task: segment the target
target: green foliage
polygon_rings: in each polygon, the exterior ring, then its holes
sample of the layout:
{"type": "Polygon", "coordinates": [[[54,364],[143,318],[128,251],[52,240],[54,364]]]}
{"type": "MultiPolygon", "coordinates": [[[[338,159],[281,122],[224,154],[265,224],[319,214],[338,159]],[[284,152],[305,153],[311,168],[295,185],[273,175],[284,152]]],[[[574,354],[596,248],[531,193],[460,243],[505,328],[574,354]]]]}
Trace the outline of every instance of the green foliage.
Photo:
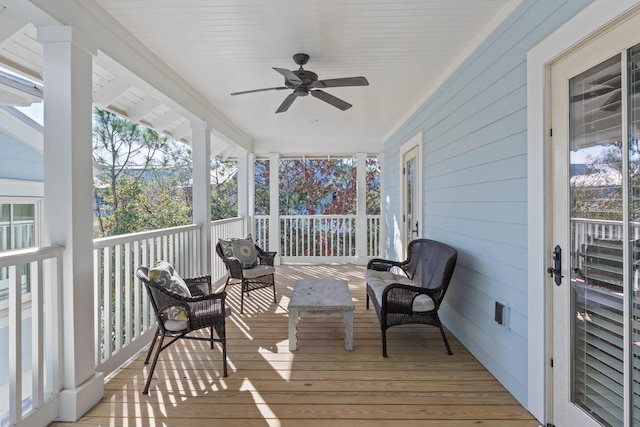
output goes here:
{"type": "Polygon", "coordinates": [[[95,208],[94,237],[124,234],[154,229],[184,225],[191,223],[191,205],[188,192],[184,190],[184,184],[190,175],[191,155],[190,150],[183,145],[160,135],[156,132],[133,123],[107,111],[96,108],[94,112],[94,135],[93,150],[94,160],[101,166],[101,171],[96,178],[94,189],[95,208]]]}
{"type": "Polygon", "coordinates": [[[254,215],[268,215],[270,211],[270,161],[267,159],[259,159],[255,161],[254,178],[254,215]]]}
{"type": "Polygon", "coordinates": [[[328,214],[355,214],[357,201],[356,190],[356,167],[354,159],[282,159],[279,164],[280,214],[287,215],[303,214],[307,215],[328,214]]]}
{"type": "Polygon", "coordinates": [[[212,220],[236,217],[238,216],[237,201],[238,197],[237,190],[237,162],[232,160],[222,161],[215,159],[212,164],[211,213],[212,220]]]}

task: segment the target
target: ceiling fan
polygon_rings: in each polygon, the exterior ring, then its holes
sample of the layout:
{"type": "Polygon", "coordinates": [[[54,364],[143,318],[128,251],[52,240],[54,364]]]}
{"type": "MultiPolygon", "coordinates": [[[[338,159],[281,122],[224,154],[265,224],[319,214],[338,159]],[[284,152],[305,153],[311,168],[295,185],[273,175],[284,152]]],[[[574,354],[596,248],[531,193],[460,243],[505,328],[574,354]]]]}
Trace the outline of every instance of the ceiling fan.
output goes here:
{"type": "Polygon", "coordinates": [[[293,56],[294,62],[300,66],[298,70],[291,70],[273,67],[274,70],[283,75],[285,79],[284,86],[260,89],[231,93],[231,95],[237,95],[265,91],[276,90],[293,89],[293,93],[287,96],[275,113],[281,113],[287,111],[297,97],[311,95],[343,111],[349,109],[352,105],[320,89],[335,87],[358,86],[368,86],[369,84],[365,77],[351,77],[322,80],[318,80],[318,75],[311,71],[303,69],[303,65],[307,63],[310,57],[306,54],[302,53],[298,53],[293,56]]]}

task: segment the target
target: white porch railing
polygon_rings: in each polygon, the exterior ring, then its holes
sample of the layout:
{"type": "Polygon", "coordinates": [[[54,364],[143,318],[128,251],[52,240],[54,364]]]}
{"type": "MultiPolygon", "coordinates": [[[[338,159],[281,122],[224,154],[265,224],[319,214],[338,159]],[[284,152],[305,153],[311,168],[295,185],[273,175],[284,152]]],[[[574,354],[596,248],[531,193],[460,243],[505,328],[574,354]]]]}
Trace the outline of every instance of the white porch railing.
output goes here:
{"type": "Polygon", "coordinates": [[[332,257],[338,260],[347,260],[353,258],[356,253],[355,231],[356,215],[334,215],[330,216],[320,215],[311,216],[293,215],[285,215],[280,217],[282,239],[281,244],[281,256],[306,258],[311,257],[332,257]]]}
{"type": "Polygon", "coordinates": [[[0,360],[5,360],[0,365],[0,425],[14,425],[39,412],[42,421],[42,413],[51,414],[43,423],[52,422],[58,410],[54,408],[43,412],[44,407],[53,405],[61,384],[61,342],[60,299],[62,279],[62,261],[63,247],[33,248],[0,253],[0,269],[8,269],[8,298],[0,303],[0,348],[9,350],[0,352],[0,360]],[[25,288],[22,273],[26,270],[28,283],[25,288]]]}
{"type": "MultiPolygon", "coordinates": [[[[200,272],[200,226],[196,225],[186,226],[98,239],[94,241],[94,268],[96,351],[96,362],[97,370],[107,374],[113,371],[147,345],[155,328],[155,319],[146,293],[135,276],[135,270],[140,266],[150,266],[158,260],[165,260],[171,263],[183,277],[192,277],[200,272]]],[[[213,282],[222,279],[226,273],[223,262],[215,255],[215,245],[219,238],[244,236],[244,218],[233,218],[211,222],[210,229],[212,240],[212,260],[211,273],[213,282]]]]}
{"type": "Polygon", "coordinates": [[[135,277],[137,267],[153,265],[157,260],[164,260],[172,264],[183,277],[192,277],[200,271],[200,225],[190,225],[181,227],[103,238],[94,240],[94,296],[96,343],[96,361],[97,370],[107,375],[120,366],[144,347],[150,340],[152,330],[155,330],[155,319],[146,293],[140,283],[135,277]]]}
{"type": "MultiPolygon", "coordinates": [[[[285,259],[300,261],[321,262],[331,261],[350,262],[354,260],[358,243],[356,239],[356,215],[281,215],[280,220],[280,230],[279,255],[285,259]]],[[[380,256],[380,215],[368,215],[366,219],[367,229],[366,252],[365,256],[371,257],[380,256]]],[[[253,232],[256,243],[263,248],[269,247],[269,215],[256,215],[253,224],[254,228],[253,232]]]]}
{"type": "MultiPolygon", "coordinates": [[[[61,343],[59,304],[58,295],[62,293],[62,263],[63,247],[22,249],[0,254],[0,268],[8,269],[9,291],[7,300],[0,302],[0,327],[9,328],[8,343],[0,342],[0,347],[9,348],[9,362],[3,375],[0,367],[0,421],[4,418],[10,423],[16,423],[49,401],[50,397],[58,392],[61,384],[59,362],[61,343]],[[21,349],[26,335],[31,339],[31,354],[27,355],[21,349]],[[28,286],[24,287],[24,275],[20,273],[25,263],[28,286]]],[[[153,264],[156,260],[163,259],[173,264],[183,277],[190,277],[202,270],[200,264],[200,225],[179,227],[94,240],[94,300],[97,371],[108,375],[148,344],[155,329],[155,321],[146,293],[135,276],[135,270],[140,266],[153,264]]],[[[355,216],[294,216],[281,218],[283,238],[280,242],[286,256],[340,259],[351,259],[355,254],[355,216]]],[[[215,254],[215,245],[219,238],[246,236],[244,218],[233,218],[210,223],[212,243],[212,280],[221,280],[226,274],[224,265],[215,254]]],[[[369,256],[375,256],[379,249],[379,216],[369,216],[367,220],[367,251],[369,256]]],[[[268,247],[268,217],[256,217],[253,233],[257,243],[263,247],[268,247]]]]}

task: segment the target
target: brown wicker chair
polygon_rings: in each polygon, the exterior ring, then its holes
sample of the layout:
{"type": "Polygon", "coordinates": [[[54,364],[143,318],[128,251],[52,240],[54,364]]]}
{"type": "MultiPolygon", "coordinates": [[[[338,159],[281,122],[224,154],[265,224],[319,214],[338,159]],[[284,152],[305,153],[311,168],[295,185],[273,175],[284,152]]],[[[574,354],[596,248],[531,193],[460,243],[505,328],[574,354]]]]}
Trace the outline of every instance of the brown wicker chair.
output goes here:
{"type": "Polygon", "coordinates": [[[406,261],[395,261],[376,258],[369,261],[366,272],[367,290],[366,308],[369,309],[369,299],[373,301],[382,331],[382,346],[383,356],[387,358],[386,330],[393,326],[409,324],[425,324],[435,326],[439,328],[448,353],[452,354],[442,325],[438,313],[440,306],[446,292],[457,261],[457,251],[442,243],[427,239],[416,239],[409,243],[406,261]],[[394,267],[402,272],[396,275],[393,271],[394,267]]]}
{"type": "Polygon", "coordinates": [[[274,260],[277,252],[268,252],[255,245],[259,264],[251,268],[243,268],[241,262],[237,258],[225,256],[220,243],[216,243],[216,252],[224,262],[227,270],[227,278],[224,289],[231,284],[241,284],[241,307],[240,312],[243,313],[244,299],[245,294],[249,295],[252,291],[269,287],[273,289],[273,299],[275,304],[277,302],[274,275],[275,271],[274,264],[274,260]]]}
{"type": "Polygon", "coordinates": [[[227,367],[225,321],[225,316],[230,313],[225,306],[226,292],[212,293],[211,276],[203,276],[184,280],[191,293],[192,297],[185,297],[169,290],[157,283],[150,280],[148,276],[148,267],[139,267],[136,272],[137,277],[141,280],[147,290],[157,320],[158,326],[145,360],[145,366],[148,362],[156,344],[157,346],[151,368],[149,372],[143,394],[147,394],[160,352],[181,338],[186,339],[210,342],[210,348],[214,349],[214,343],[219,342],[222,348],[223,366],[223,375],[227,378],[227,367]],[[186,312],[187,320],[171,320],[167,318],[166,310],[172,307],[178,307],[186,312]],[[210,330],[209,336],[190,336],[186,334],[206,328],[210,330]],[[172,338],[169,342],[164,344],[165,338],[172,338]],[[218,337],[214,339],[214,329],[218,337]]]}

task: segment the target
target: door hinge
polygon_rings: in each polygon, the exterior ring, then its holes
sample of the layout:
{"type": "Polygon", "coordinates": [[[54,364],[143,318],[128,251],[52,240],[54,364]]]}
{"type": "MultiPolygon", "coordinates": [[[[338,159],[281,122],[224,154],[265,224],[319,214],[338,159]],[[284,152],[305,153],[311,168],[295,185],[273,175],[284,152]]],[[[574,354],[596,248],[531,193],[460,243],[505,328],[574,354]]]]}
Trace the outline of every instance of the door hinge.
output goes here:
{"type": "Polygon", "coordinates": [[[550,128],[549,132],[549,136],[552,137],[553,136],[552,133],[552,128],[550,128]]]}
{"type": "Polygon", "coordinates": [[[550,359],[550,365],[553,369],[554,366],[554,362],[553,359],[550,359]]]}
{"type": "Polygon", "coordinates": [[[403,176],[406,175],[406,169],[404,166],[402,169],[402,174],[403,176]]]}

